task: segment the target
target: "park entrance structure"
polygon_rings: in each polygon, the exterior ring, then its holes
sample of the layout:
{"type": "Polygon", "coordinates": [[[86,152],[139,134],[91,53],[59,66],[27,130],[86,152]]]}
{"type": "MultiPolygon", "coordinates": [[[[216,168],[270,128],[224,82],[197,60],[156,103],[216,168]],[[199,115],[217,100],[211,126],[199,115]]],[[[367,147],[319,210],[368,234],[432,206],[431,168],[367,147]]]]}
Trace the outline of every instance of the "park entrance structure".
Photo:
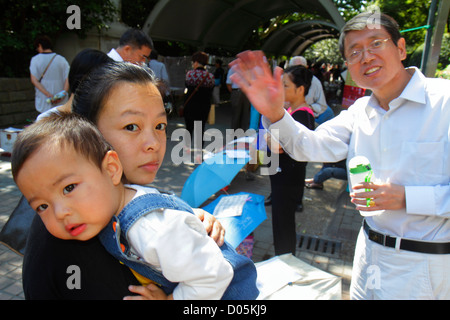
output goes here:
{"type": "Polygon", "coordinates": [[[307,47],[315,42],[328,38],[337,38],[340,29],[344,24],[344,20],[331,0],[193,0],[160,0],[155,5],[148,17],[143,27],[143,31],[147,33],[155,40],[183,42],[200,48],[215,47],[223,48],[236,53],[246,49],[243,45],[257,27],[277,16],[296,12],[316,14],[324,19],[306,20],[286,25],[267,38],[266,42],[261,49],[268,53],[289,56],[303,52],[307,47]]]}

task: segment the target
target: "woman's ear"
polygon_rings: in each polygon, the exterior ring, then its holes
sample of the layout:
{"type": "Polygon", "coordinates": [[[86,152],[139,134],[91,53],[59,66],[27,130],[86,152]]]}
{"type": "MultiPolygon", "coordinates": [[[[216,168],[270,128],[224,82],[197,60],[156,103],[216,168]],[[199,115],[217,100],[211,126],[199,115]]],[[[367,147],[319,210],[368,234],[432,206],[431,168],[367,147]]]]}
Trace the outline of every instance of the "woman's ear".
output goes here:
{"type": "Polygon", "coordinates": [[[302,94],[300,95],[304,96],[305,87],[302,85],[296,88],[298,94],[302,94]]]}
{"type": "Polygon", "coordinates": [[[118,185],[121,181],[121,180],[123,173],[123,169],[117,153],[116,151],[110,150],[105,155],[102,162],[102,168],[110,177],[114,185],[118,185]]]}

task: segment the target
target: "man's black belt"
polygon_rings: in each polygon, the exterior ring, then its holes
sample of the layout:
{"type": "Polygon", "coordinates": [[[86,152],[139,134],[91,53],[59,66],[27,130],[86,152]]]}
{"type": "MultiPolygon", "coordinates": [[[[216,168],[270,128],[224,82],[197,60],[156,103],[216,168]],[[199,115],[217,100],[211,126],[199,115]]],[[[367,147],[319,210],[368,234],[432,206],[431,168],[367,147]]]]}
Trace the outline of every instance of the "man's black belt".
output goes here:
{"type": "Polygon", "coordinates": [[[450,242],[429,242],[413,240],[401,238],[392,237],[378,232],[371,229],[364,219],[363,227],[370,240],[384,246],[394,248],[398,248],[404,250],[423,253],[434,254],[450,254],[450,242]],[[398,244],[397,241],[401,241],[398,244]]]}

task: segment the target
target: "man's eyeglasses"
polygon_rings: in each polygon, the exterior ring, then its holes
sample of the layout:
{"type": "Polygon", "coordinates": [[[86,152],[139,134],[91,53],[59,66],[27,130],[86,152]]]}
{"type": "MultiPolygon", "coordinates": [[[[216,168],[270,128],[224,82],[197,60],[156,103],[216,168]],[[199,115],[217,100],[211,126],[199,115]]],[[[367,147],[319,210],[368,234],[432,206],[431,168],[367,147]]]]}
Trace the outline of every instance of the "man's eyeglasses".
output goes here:
{"type": "Polygon", "coordinates": [[[362,58],[362,54],[365,50],[366,51],[370,53],[377,53],[385,49],[386,43],[391,38],[388,38],[384,39],[377,39],[371,42],[367,48],[366,49],[354,50],[346,54],[347,61],[346,59],[347,64],[354,64],[360,62],[362,58]]]}
{"type": "Polygon", "coordinates": [[[148,63],[150,61],[150,57],[148,56],[143,55],[145,54],[140,54],[141,57],[143,61],[141,62],[146,63],[148,63]]]}

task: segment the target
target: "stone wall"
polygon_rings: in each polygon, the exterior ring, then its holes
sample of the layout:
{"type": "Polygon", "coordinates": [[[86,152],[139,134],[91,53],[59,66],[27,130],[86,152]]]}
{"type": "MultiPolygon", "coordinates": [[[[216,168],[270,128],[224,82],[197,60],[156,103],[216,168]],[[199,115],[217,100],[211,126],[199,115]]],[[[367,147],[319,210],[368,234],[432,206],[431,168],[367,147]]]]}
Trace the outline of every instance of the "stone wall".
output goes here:
{"type": "Polygon", "coordinates": [[[35,90],[29,78],[0,78],[0,128],[15,127],[21,127],[28,122],[34,121],[38,114],[38,113],[35,109],[35,90]]]}

